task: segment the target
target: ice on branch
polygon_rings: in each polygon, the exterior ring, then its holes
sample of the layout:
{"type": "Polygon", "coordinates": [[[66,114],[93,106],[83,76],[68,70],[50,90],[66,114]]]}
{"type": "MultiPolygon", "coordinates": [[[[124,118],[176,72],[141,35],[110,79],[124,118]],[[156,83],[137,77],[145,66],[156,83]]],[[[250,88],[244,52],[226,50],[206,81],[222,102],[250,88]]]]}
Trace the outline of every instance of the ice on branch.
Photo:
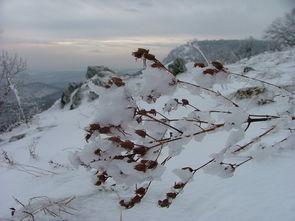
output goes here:
{"type": "Polygon", "coordinates": [[[171,95],[175,92],[176,88],[176,80],[174,76],[170,73],[163,69],[153,68],[147,68],[147,69],[143,71],[142,88],[141,92],[140,93],[142,97],[146,102],[151,103],[156,101],[160,96],[167,95],[171,95]]]}

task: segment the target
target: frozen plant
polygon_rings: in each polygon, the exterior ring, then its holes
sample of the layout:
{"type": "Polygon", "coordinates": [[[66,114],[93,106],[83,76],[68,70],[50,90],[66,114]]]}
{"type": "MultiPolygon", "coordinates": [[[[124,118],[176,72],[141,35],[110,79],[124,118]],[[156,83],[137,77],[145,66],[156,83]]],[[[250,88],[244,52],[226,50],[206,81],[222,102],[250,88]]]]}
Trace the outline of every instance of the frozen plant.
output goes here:
{"type": "Polygon", "coordinates": [[[146,49],[140,48],[132,55],[137,59],[143,60],[145,68],[139,90],[134,90],[133,82],[125,82],[120,78],[114,77],[101,87],[89,84],[90,88],[101,95],[97,109],[98,114],[94,122],[88,126],[85,138],[88,143],[83,150],[73,153],[70,158],[75,167],[83,166],[92,172],[93,184],[97,186],[109,186],[113,188],[121,185],[134,186],[134,194],[128,198],[121,198],[119,204],[128,209],[141,202],[148,191],[153,181],[160,180],[165,170],[165,165],[174,157],[181,154],[183,150],[192,139],[201,143],[204,136],[214,136],[215,132],[224,131],[229,135],[227,141],[220,151],[211,155],[211,159],[205,163],[196,162],[197,168],[193,165],[185,165],[179,168],[175,168],[174,173],[179,177],[179,181],[175,182],[162,200],[158,200],[158,206],[163,207],[169,207],[172,202],[192,179],[196,172],[202,169],[207,173],[217,175],[224,178],[233,176],[238,167],[252,160],[254,155],[248,155],[248,151],[252,146],[260,144],[262,140],[272,133],[281,132],[281,136],[271,148],[281,147],[290,140],[294,138],[295,117],[291,111],[276,115],[257,115],[249,113],[234,102],[214,89],[215,85],[230,83],[235,78],[242,78],[249,81],[254,81],[267,85],[289,99],[290,106],[294,105],[294,94],[278,86],[259,80],[228,72],[219,62],[213,62],[207,65],[195,65],[194,72],[196,82],[186,82],[178,79],[146,49]],[[257,122],[268,122],[267,129],[254,137],[247,134],[249,126],[257,122]],[[199,105],[195,102],[196,98],[205,96],[208,103],[214,103],[213,107],[209,109],[199,105]],[[176,98],[179,87],[188,91],[189,96],[181,98],[176,98]],[[287,128],[293,128],[293,130],[284,130],[287,128]]]}

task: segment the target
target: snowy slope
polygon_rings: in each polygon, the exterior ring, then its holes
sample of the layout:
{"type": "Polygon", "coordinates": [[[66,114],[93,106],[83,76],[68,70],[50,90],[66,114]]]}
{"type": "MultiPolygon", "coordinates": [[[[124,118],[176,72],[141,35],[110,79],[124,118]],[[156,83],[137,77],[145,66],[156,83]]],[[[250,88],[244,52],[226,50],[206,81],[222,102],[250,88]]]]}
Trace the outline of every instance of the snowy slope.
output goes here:
{"type": "MultiPolygon", "coordinates": [[[[126,187],[115,191],[96,187],[92,183],[89,171],[82,167],[75,169],[68,159],[70,153],[81,149],[86,145],[84,128],[88,126],[98,116],[97,107],[99,99],[90,103],[86,101],[75,110],[60,110],[58,103],[50,109],[34,117],[29,126],[23,125],[10,132],[0,135],[0,178],[1,182],[0,195],[0,220],[18,220],[22,217],[31,218],[28,214],[21,212],[22,206],[15,199],[27,206],[30,202],[33,209],[51,202],[66,200],[72,201],[67,204],[62,204],[67,213],[61,211],[62,218],[54,217],[42,212],[35,215],[35,220],[84,220],[88,221],[101,220],[137,220],[148,221],[155,220],[212,221],[245,220],[275,221],[279,220],[290,221],[295,221],[295,178],[294,174],[295,162],[295,143],[291,143],[287,149],[276,149],[255,154],[255,158],[241,166],[232,177],[226,179],[208,174],[202,170],[195,175],[193,181],[186,186],[182,194],[175,199],[169,208],[157,208],[157,201],[163,198],[165,194],[177,179],[169,173],[176,167],[192,166],[197,167],[211,159],[211,154],[219,151],[227,140],[225,132],[215,133],[213,137],[208,136],[201,142],[193,141],[187,144],[183,153],[167,164],[167,171],[160,181],[153,182],[149,192],[140,204],[129,210],[122,209],[118,203],[118,198],[128,194],[132,191],[126,187]],[[25,134],[24,138],[13,141],[12,137],[25,134]],[[12,210],[8,208],[16,208],[16,218],[11,216],[12,210]]],[[[255,77],[285,87],[294,92],[295,48],[284,52],[267,53],[227,66],[229,70],[235,73],[241,73],[246,66],[255,69],[246,74],[250,77],[255,77]]],[[[235,100],[251,113],[260,114],[260,112],[270,114],[291,110],[286,100],[273,98],[275,102],[262,106],[255,105],[251,99],[235,100]]],[[[230,96],[238,89],[260,84],[250,81],[233,80],[232,84],[224,88],[216,88],[222,93],[230,96]]],[[[262,132],[268,124],[263,123],[252,125],[248,132],[254,136],[262,132]]],[[[187,73],[180,78],[190,82],[196,77],[191,73],[187,73]]],[[[268,137],[267,142],[271,142],[282,136],[280,132],[268,137]]],[[[189,96],[186,91],[179,89],[176,96],[180,98],[189,96]]],[[[205,99],[197,98],[198,104],[203,107],[208,107],[205,99]]]]}

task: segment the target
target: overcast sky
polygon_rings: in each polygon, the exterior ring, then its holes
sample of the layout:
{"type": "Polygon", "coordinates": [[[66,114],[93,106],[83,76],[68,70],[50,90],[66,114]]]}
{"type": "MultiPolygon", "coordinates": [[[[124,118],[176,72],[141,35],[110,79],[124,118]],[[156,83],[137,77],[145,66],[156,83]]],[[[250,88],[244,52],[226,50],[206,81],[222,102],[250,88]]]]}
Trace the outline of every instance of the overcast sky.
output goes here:
{"type": "Polygon", "coordinates": [[[12,54],[17,53],[26,59],[30,70],[63,70],[86,69],[87,65],[105,65],[114,68],[126,68],[135,66],[130,53],[138,47],[144,47],[148,48],[161,59],[173,48],[192,39],[238,39],[250,37],[261,38],[264,30],[275,18],[280,17],[295,7],[295,0],[120,0],[0,0],[0,49],[5,50],[12,54]]]}

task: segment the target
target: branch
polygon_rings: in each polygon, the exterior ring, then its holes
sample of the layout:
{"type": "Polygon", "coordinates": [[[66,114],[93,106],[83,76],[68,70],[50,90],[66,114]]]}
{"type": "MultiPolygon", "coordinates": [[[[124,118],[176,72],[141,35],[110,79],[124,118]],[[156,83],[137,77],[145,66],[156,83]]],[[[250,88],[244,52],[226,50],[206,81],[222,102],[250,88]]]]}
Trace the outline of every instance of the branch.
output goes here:
{"type": "Polygon", "coordinates": [[[191,83],[179,80],[177,82],[179,83],[188,85],[201,89],[211,93],[218,97],[222,97],[225,100],[233,105],[233,106],[238,107],[240,106],[234,102],[226,97],[219,93],[214,91],[207,88],[205,88],[201,86],[191,83]]]}

